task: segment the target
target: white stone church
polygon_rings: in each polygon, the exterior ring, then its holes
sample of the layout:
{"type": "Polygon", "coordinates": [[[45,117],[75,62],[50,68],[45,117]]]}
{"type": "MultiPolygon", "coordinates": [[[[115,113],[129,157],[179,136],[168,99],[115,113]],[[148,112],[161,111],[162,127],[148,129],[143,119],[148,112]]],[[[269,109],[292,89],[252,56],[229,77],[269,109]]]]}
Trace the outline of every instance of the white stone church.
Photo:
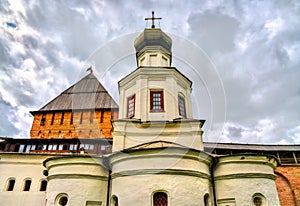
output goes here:
{"type": "Polygon", "coordinates": [[[155,28],[154,23],[151,28],[147,28],[136,38],[134,45],[136,50],[137,68],[119,81],[119,118],[111,121],[114,129],[113,136],[112,153],[103,155],[91,155],[82,153],[70,154],[34,153],[1,153],[0,168],[0,205],[14,205],[30,206],[35,205],[58,206],[196,206],[280,206],[275,183],[276,176],[274,170],[278,164],[277,160],[271,156],[254,154],[214,155],[204,152],[202,137],[204,120],[193,119],[191,101],[191,81],[181,73],[179,68],[172,67],[172,39],[159,28],[155,28]],[[33,188],[30,193],[19,192],[29,187],[33,188]],[[20,188],[10,192],[6,192],[13,188],[20,188]],[[23,178],[23,181],[15,181],[23,178]]]}

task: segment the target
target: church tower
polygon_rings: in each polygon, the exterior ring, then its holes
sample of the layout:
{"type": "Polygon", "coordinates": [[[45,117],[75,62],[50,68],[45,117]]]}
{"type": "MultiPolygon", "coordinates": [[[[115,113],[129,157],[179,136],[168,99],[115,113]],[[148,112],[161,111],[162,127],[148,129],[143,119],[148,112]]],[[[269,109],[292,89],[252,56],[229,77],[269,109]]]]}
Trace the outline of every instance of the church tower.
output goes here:
{"type": "Polygon", "coordinates": [[[172,39],[159,28],[155,28],[154,21],[156,18],[152,17],[152,27],[144,30],[136,39],[134,43],[136,53],[137,69],[119,81],[119,91],[120,95],[119,112],[119,119],[113,121],[114,131],[114,143],[113,150],[118,151],[147,142],[156,141],[167,141],[176,143],[199,150],[203,150],[202,136],[202,132],[201,128],[205,120],[196,120],[192,118],[191,94],[192,87],[192,82],[176,68],[171,66],[172,58],[172,39]]]}

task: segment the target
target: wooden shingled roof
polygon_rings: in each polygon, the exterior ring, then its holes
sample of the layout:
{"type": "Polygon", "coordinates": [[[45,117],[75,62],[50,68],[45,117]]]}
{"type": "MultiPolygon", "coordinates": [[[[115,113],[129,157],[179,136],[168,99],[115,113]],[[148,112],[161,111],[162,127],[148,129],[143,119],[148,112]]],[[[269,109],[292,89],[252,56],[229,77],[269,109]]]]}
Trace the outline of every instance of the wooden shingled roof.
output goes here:
{"type": "Polygon", "coordinates": [[[88,110],[92,109],[96,110],[103,109],[119,109],[117,104],[106,90],[94,75],[92,72],[86,76],[79,81],[75,84],[64,91],[58,96],[44,106],[39,110],[31,113],[33,114],[37,112],[50,111],[78,110],[88,110]]]}

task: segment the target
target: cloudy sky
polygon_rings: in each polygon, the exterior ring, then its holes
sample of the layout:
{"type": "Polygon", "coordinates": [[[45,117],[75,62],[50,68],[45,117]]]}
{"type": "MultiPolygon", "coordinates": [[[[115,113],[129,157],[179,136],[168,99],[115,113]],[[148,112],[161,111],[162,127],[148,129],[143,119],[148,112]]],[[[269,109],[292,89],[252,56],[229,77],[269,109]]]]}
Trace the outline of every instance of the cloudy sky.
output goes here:
{"type": "Polygon", "coordinates": [[[298,0],[241,1],[218,0],[206,1],[193,0],[177,1],[172,0],[158,1],[127,0],[119,1],[107,0],[89,1],[80,0],[40,1],[0,0],[0,135],[18,138],[28,138],[33,117],[28,112],[37,110],[85,75],[86,66],[92,63],[95,67],[96,74],[117,101],[117,80],[135,69],[133,38],[151,24],[143,19],[150,16],[153,9],[156,15],[164,19],[155,23],[173,38],[173,53],[175,66],[193,81],[193,104],[196,105],[195,118],[208,120],[205,129],[205,140],[209,141],[214,136],[218,136],[218,141],[227,142],[284,144],[289,143],[300,144],[300,4],[298,0]],[[189,63],[189,57],[196,59],[201,55],[206,57],[211,64],[211,73],[206,74],[200,68],[204,65],[196,65],[197,61],[189,63]],[[122,51],[116,59],[109,62],[113,58],[116,51],[122,51]],[[198,74],[198,79],[189,71],[189,67],[198,74]],[[108,52],[112,58],[105,58],[108,52]]]}

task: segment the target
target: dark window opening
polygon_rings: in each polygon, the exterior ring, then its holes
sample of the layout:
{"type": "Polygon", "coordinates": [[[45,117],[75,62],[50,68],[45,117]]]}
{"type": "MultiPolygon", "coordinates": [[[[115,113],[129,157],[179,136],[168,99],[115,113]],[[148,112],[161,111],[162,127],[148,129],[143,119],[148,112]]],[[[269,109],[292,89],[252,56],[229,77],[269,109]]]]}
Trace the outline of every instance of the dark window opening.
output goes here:
{"type": "Polygon", "coordinates": [[[31,180],[26,180],[25,183],[23,191],[29,191],[30,189],[31,184],[31,180]]]}
{"type": "Polygon", "coordinates": [[[40,126],[44,126],[46,121],[46,115],[44,114],[43,113],[42,118],[40,124],[40,126]]]}
{"type": "Polygon", "coordinates": [[[62,206],[66,206],[68,202],[68,198],[64,196],[60,198],[59,201],[59,205],[62,206]]]}
{"type": "Polygon", "coordinates": [[[118,202],[118,197],[114,196],[113,196],[112,200],[112,204],[110,205],[114,206],[118,206],[119,205],[118,202]]]}
{"type": "Polygon", "coordinates": [[[51,125],[53,125],[55,116],[55,113],[52,114],[51,125]]]}
{"type": "Polygon", "coordinates": [[[47,186],[47,182],[48,181],[44,180],[42,181],[41,182],[40,191],[46,191],[47,186]]]}
{"type": "Polygon", "coordinates": [[[14,179],[10,179],[8,183],[7,191],[13,191],[15,183],[15,180],[14,179]]]}
{"type": "Polygon", "coordinates": [[[63,150],[68,150],[68,145],[64,144],[63,146],[63,150]]]}
{"type": "Polygon", "coordinates": [[[15,144],[14,152],[18,152],[20,147],[20,145],[18,143],[16,146],[15,144]]]}
{"type": "Polygon", "coordinates": [[[151,112],[163,112],[164,110],[164,104],[163,91],[150,91],[150,108],[151,112]]]}
{"type": "Polygon", "coordinates": [[[263,203],[262,198],[258,197],[254,197],[253,202],[255,206],[262,206],[262,201],[263,203]]]}
{"type": "Polygon", "coordinates": [[[100,122],[101,123],[103,123],[104,113],[104,111],[101,111],[100,122]]]}
{"type": "Polygon", "coordinates": [[[64,119],[64,112],[62,112],[62,114],[60,123],[62,126],[64,119]]]}
{"type": "Polygon", "coordinates": [[[168,206],[168,197],[166,193],[162,192],[156,192],[153,196],[153,206],[168,206]]]}
{"type": "Polygon", "coordinates": [[[209,194],[205,194],[204,199],[204,206],[209,206],[209,194]]]}
{"type": "Polygon", "coordinates": [[[71,112],[71,115],[70,124],[73,124],[73,112],[71,112]]]}
{"type": "Polygon", "coordinates": [[[114,111],[111,111],[111,120],[115,119],[114,118],[114,111]]]}

